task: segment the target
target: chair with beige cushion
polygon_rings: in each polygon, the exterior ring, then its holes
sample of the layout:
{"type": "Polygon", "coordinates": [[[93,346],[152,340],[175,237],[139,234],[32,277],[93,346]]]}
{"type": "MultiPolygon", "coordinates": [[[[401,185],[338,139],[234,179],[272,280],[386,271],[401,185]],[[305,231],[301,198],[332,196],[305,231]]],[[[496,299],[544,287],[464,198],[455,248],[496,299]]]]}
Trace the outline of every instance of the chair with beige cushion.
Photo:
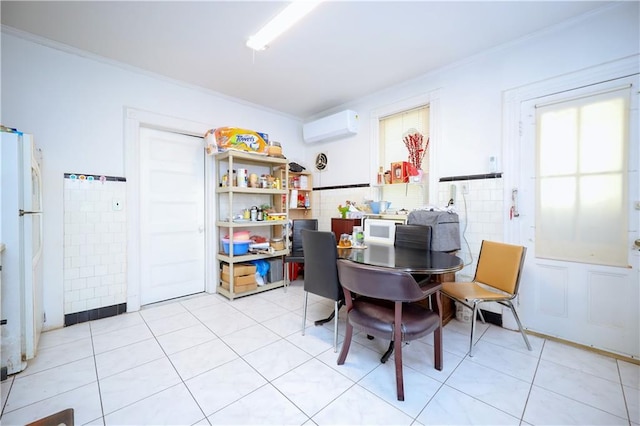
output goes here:
{"type": "Polygon", "coordinates": [[[434,332],[434,362],[436,370],[442,370],[443,361],[441,304],[439,296],[441,285],[437,283],[431,283],[425,288],[421,288],[416,281],[409,273],[392,269],[361,264],[342,259],[338,259],[338,275],[344,291],[347,308],[346,333],[337,363],[343,365],[348,354],[354,327],[368,335],[392,341],[394,346],[397,395],[397,400],[404,401],[402,362],[402,343],[415,340],[434,332]],[[434,312],[413,302],[424,299],[435,293],[439,312],[434,312]]]}
{"type": "Polygon", "coordinates": [[[532,350],[531,346],[513,304],[512,300],[517,297],[526,251],[526,247],[497,242],[487,241],[482,242],[475,275],[472,282],[443,282],[442,293],[446,296],[458,302],[471,309],[471,330],[469,354],[473,357],[474,336],[479,305],[485,302],[496,302],[511,309],[528,350],[532,350]]]}

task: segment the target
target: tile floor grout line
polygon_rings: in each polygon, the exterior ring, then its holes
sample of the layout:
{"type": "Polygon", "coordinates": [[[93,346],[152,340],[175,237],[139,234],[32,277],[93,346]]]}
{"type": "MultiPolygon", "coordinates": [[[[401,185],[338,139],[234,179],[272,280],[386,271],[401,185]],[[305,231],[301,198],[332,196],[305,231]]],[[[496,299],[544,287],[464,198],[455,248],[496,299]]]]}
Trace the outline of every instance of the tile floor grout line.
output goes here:
{"type": "MultiPolygon", "coordinates": [[[[157,342],[161,349],[165,355],[165,357],[172,367],[176,373],[180,380],[180,384],[182,384],[185,388],[204,417],[202,417],[208,421],[208,417],[204,411],[201,405],[193,394],[191,390],[187,384],[185,380],[177,369],[175,365],[160,343],[161,342],[157,342]]],[[[168,388],[162,390],[146,397],[141,400],[141,401],[155,395],[165,391],[176,385],[173,385],[168,388]]],[[[140,402],[138,400],[134,403],[140,402]]],[[[210,369],[206,371],[211,371],[210,369]]],[[[131,405],[135,403],[129,404],[131,405]]]]}
{"type": "MultiPolygon", "coordinates": [[[[261,325],[276,335],[278,337],[275,341],[261,347],[255,349],[248,353],[241,356],[241,355],[228,345],[224,337],[219,336],[212,330],[198,317],[194,314],[192,310],[185,306],[181,306],[195,318],[196,318],[198,324],[202,324],[215,336],[239,358],[259,374],[259,375],[267,382],[230,404],[232,404],[242,400],[242,399],[258,390],[263,388],[266,384],[270,384],[272,388],[276,389],[292,406],[297,408],[308,420],[310,424],[314,423],[313,416],[317,416],[322,410],[339,400],[344,394],[355,386],[358,386],[377,398],[381,399],[393,408],[399,409],[386,399],[377,395],[370,390],[365,388],[359,384],[362,380],[378,368],[381,367],[378,365],[362,377],[356,381],[348,377],[340,371],[333,369],[353,383],[342,393],[328,402],[314,414],[310,416],[302,410],[281,392],[273,383],[276,380],[299,366],[292,367],[287,371],[273,380],[269,380],[260,373],[245,357],[270,345],[275,343],[284,341],[294,346],[310,357],[305,363],[310,361],[311,359],[315,359],[322,363],[329,368],[333,368],[326,362],[319,358],[328,351],[332,350],[333,346],[331,346],[317,354],[310,353],[305,350],[293,342],[287,339],[298,333],[294,331],[286,336],[284,336],[277,332],[269,326],[262,324],[266,321],[259,321],[254,318],[250,317],[253,323],[261,325]]],[[[588,403],[545,388],[539,388],[554,394],[555,394],[573,401],[583,406],[588,407],[602,413],[605,413],[626,422],[630,425],[635,424],[631,422],[631,409],[628,403],[630,397],[637,395],[635,393],[625,392],[624,384],[622,379],[623,373],[620,362],[617,360],[616,365],[619,383],[622,392],[623,402],[625,405],[625,413],[627,417],[626,419],[615,414],[594,406],[588,403]]],[[[556,365],[576,371],[587,376],[615,383],[615,381],[608,378],[597,375],[584,371],[575,369],[562,364],[557,363],[544,358],[544,351],[548,342],[546,339],[542,339],[543,343],[542,349],[537,356],[537,360],[532,379],[530,381],[530,385],[521,415],[519,419],[520,424],[525,424],[524,417],[531,400],[533,388],[535,384],[536,377],[540,374],[540,369],[542,365],[542,361],[548,361],[556,365]]],[[[515,418],[516,417],[492,405],[474,397],[447,384],[453,374],[459,369],[461,364],[469,357],[467,352],[461,359],[459,363],[455,366],[442,383],[437,379],[435,379],[439,384],[433,395],[428,399],[420,411],[414,416],[408,415],[412,420],[411,424],[418,424],[418,419],[423,412],[427,409],[434,399],[446,386],[468,396],[474,400],[488,407],[490,407],[511,417],[515,418]]],[[[98,366],[96,350],[94,339],[99,335],[94,335],[93,327],[89,323],[89,327],[93,356],[93,366],[96,377],[98,389],[98,396],[100,400],[102,416],[101,415],[102,424],[106,425],[106,419],[102,397],[102,389],[100,385],[100,378],[98,374],[98,366]]],[[[200,414],[204,414],[204,412],[191,393],[191,391],[186,384],[185,380],[177,371],[176,365],[174,365],[165,349],[160,343],[158,338],[163,335],[156,336],[150,328],[146,320],[141,316],[143,322],[150,331],[153,338],[160,347],[163,355],[170,363],[180,379],[180,383],[186,387],[190,395],[196,403],[200,411],[200,414]]],[[[4,413],[9,399],[9,395],[14,391],[15,386],[15,378],[11,378],[11,382],[7,388],[7,396],[2,407],[2,416],[9,413],[4,413]]],[[[476,344],[481,341],[489,343],[493,343],[489,340],[481,340],[486,337],[490,327],[484,329],[476,344]]],[[[51,398],[59,396],[77,389],[77,387],[64,392],[34,403],[29,405],[38,404],[51,398]]],[[[518,351],[505,346],[498,345],[502,349],[511,352],[522,353],[518,351]]],[[[288,313],[295,313],[298,308],[292,309],[289,307],[281,306],[288,313]]],[[[159,391],[147,396],[146,397],[127,406],[137,403],[163,391],[159,391]]],[[[323,331],[318,337],[322,342],[327,342],[323,331]]],[[[208,418],[205,414],[204,417],[200,422],[211,424],[208,418]]],[[[415,371],[421,374],[420,370],[415,370],[413,367],[407,366],[406,371],[415,371]]],[[[233,307],[234,311],[242,313],[242,311],[231,304],[227,304],[231,307],[233,307]]],[[[279,317],[288,314],[284,313],[268,320],[270,321],[279,317]]],[[[445,351],[457,357],[460,356],[455,352],[445,351]]],[[[280,306],[279,304],[267,299],[264,299],[272,304],[280,306]]],[[[456,328],[450,331],[461,334],[456,328]]],[[[227,364],[227,362],[215,367],[217,368],[227,364]]],[[[187,350],[198,345],[194,345],[183,350],[187,350]]],[[[507,375],[516,379],[522,380],[508,374],[507,375]]],[[[232,335],[234,333],[229,333],[227,337],[232,335]]],[[[408,414],[401,410],[399,410],[406,415],[408,414]]],[[[122,407],[115,411],[123,409],[125,407],[122,407]]],[[[324,326],[325,331],[329,329],[324,326]]],[[[433,378],[427,375],[428,378],[434,379],[433,378]]],[[[428,345],[427,343],[423,342],[423,344],[428,345]]],[[[111,350],[119,349],[118,347],[111,350]]],[[[261,306],[263,301],[260,301],[261,306]]]]}
{"type": "MultiPolygon", "coordinates": [[[[9,396],[15,382],[15,377],[11,377],[11,382],[7,391],[7,395],[2,405],[2,409],[0,412],[0,421],[3,416],[4,416],[7,403],[8,403],[9,396]]],[[[9,380],[8,378],[5,380],[9,380]]]]}
{"type": "Polygon", "coordinates": [[[629,405],[627,401],[627,396],[625,391],[621,373],[620,369],[619,360],[616,359],[616,367],[618,374],[619,379],[624,403],[625,403],[625,407],[628,423],[629,421],[629,426],[631,426],[631,414],[629,409],[629,405]]]}
{"type": "Polygon", "coordinates": [[[100,382],[100,378],[98,373],[98,369],[95,348],[94,341],[94,337],[91,322],[89,322],[89,328],[93,358],[94,370],[96,378],[96,384],[98,388],[98,396],[100,403],[100,409],[102,414],[101,418],[103,426],[106,426],[105,417],[105,413],[102,395],[102,391],[100,382]]]}
{"type": "Polygon", "coordinates": [[[542,358],[542,354],[547,341],[544,339],[542,343],[542,347],[540,351],[534,372],[531,381],[523,409],[520,418],[521,422],[525,422],[524,418],[529,400],[531,396],[535,380],[542,358]]]}
{"type": "MultiPolygon", "coordinates": [[[[472,358],[467,350],[466,354],[461,361],[447,378],[443,384],[450,388],[455,390],[471,398],[484,405],[488,406],[501,412],[509,416],[519,420],[520,424],[522,422],[522,418],[519,418],[508,412],[502,409],[482,400],[475,397],[475,396],[468,393],[450,385],[447,383],[454,373],[467,358],[471,362],[473,362],[472,358]]],[[[499,372],[499,371],[481,364],[477,364],[483,367],[499,372]]],[[[512,377],[514,376],[506,375],[508,376],[526,383],[526,381],[516,378],[512,377]]],[[[478,342],[476,340],[476,345],[478,342]]]]}

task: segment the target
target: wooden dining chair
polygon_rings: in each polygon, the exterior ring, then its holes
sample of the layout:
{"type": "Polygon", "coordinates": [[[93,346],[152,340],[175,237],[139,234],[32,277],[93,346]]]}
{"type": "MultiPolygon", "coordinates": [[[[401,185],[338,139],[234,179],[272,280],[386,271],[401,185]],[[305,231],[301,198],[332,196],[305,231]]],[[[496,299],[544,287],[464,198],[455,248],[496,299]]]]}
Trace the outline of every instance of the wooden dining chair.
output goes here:
{"type": "Polygon", "coordinates": [[[447,282],[443,283],[442,291],[444,295],[472,310],[471,321],[471,331],[469,351],[469,355],[473,357],[474,339],[476,324],[476,317],[479,311],[479,304],[486,302],[496,302],[509,308],[513,314],[528,350],[532,350],[531,346],[513,304],[512,300],[517,297],[526,253],[526,247],[483,240],[480,251],[475,276],[471,282],[447,282]]]}
{"type": "Polygon", "coordinates": [[[303,320],[302,325],[302,336],[305,332],[307,312],[308,297],[309,293],[318,295],[334,301],[334,310],[327,318],[315,321],[316,326],[334,320],[334,352],[337,352],[338,326],[338,311],[344,303],[344,296],[338,276],[337,267],[337,244],[333,232],[328,232],[304,229],[301,234],[305,260],[303,320]]]}
{"type": "Polygon", "coordinates": [[[404,394],[402,360],[402,343],[420,338],[434,332],[434,362],[436,370],[443,370],[442,324],[440,296],[441,284],[434,283],[426,290],[420,287],[416,281],[409,273],[392,269],[361,264],[339,258],[337,262],[339,278],[344,291],[347,310],[347,323],[345,336],[337,363],[343,366],[350,347],[354,327],[368,335],[393,341],[396,377],[397,399],[403,402],[404,394]],[[435,292],[439,311],[435,312],[416,304],[406,302],[414,302],[424,299],[435,292]]]}

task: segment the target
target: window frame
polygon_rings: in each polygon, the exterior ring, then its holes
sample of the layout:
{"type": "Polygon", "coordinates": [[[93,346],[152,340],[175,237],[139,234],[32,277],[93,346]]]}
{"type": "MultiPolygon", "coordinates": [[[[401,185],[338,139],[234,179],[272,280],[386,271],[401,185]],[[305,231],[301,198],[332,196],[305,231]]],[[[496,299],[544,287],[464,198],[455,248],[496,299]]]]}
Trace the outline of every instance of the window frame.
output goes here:
{"type": "Polygon", "coordinates": [[[441,132],[441,127],[440,118],[441,114],[440,97],[440,91],[438,89],[423,94],[392,103],[372,111],[370,118],[370,129],[372,141],[372,147],[370,150],[370,175],[369,180],[372,187],[377,186],[377,173],[382,160],[380,154],[382,150],[379,131],[380,125],[380,119],[396,114],[425,106],[429,106],[429,134],[430,140],[429,149],[428,164],[423,163],[423,169],[428,170],[428,180],[422,183],[428,185],[428,198],[424,203],[435,205],[437,204],[439,171],[436,161],[441,132]]]}

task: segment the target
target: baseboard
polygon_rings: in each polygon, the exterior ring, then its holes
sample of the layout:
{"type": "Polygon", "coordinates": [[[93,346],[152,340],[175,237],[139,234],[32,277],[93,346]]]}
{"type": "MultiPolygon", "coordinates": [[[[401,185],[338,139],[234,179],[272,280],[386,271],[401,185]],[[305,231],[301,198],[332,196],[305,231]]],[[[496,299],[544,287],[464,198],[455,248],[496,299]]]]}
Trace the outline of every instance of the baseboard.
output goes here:
{"type": "MultiPolygon", "coordinates": [[[[501,327],[503,326],[502,318],[502,314],[497,313],[480,309],[482,316],[483,316],[486,323],[490,323],[498,326],[501,327]]],[[[477,320],[481,320],[479,314],[477,320]]]]}
{"type": "Polygon", "coordinates": [[[64,317],[64,327],[93,320],[105,318],[121,314],[127,312],[127,306],[126,302],[121,304],[108,306],[70,314],[66,314],[64,317]]]}
{"type": "MultiPolygon", "coordinates": [[[[598,354],[617,359],[631,363],[636,365],[640,365],[640,359],[627,356],[581,344],[560,338],[525,329],[526,334],[557,342],[598,354]]],[[[502,327],[502,315],[491,311],[481,310],[483,317],[484,315],[485,322],[493,324],[502,327]]],[[[477,320],[481,320],[478,314],[477,320]]]]}

